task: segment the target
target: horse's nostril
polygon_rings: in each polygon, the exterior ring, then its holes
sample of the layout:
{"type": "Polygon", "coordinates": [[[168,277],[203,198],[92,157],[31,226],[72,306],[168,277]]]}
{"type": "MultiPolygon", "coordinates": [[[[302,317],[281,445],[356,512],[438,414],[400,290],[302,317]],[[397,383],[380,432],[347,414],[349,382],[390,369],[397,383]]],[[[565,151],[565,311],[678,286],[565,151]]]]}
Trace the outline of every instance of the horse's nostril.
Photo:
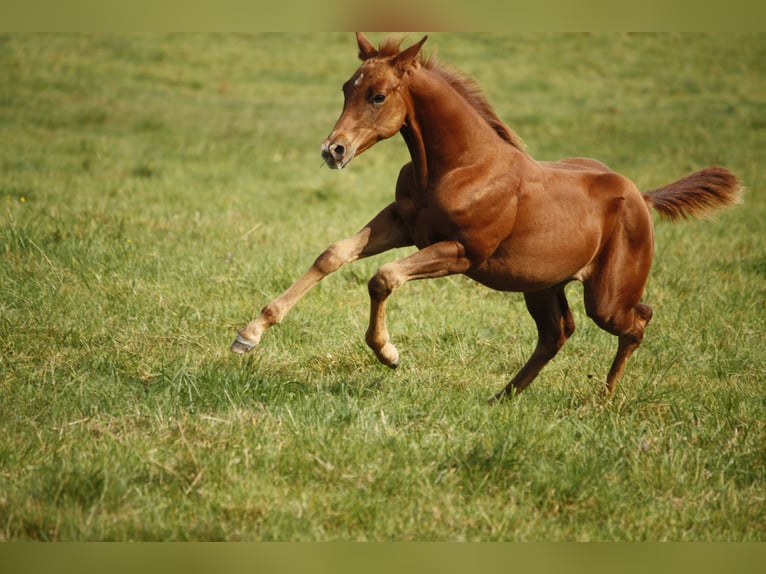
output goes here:
{"type": "Polygon", "coordinates": [[[336,144],[331,147],[331,149],[334,155],[338,157],[342,157],[344,155],[345,151],[344,145],[336,144]]]}

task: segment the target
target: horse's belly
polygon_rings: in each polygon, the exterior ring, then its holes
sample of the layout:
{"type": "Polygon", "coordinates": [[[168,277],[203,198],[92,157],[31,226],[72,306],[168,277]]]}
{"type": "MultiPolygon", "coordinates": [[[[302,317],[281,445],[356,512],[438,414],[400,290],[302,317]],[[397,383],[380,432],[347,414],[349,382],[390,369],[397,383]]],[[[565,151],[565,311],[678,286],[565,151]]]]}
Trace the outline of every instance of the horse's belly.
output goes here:
{"type": "Polygon", "coordinates": [[[562,277],[557,280],[552,280],[545,277],[538,277],[527,274],[520,274],[509,269],[488,269],[483,267],[476,270],[471,270],[465,274],[472,279],[490,288],[500,291],[525,292],[532,292],[541,290],[560,283],[566,281],[567,277],[562,277]]]}
{"type": "Polygon", "coordinates": [[[512,246],[502,246],[479,267],[466,273],[471,278],[493,289],[504,291],[531,292],[547,288],[573,279],[582,280],[587,276],[588,267],[597,250],[597,242],[585,241],[577,245],[568,244],[554,246],[549,244],[546,249],[516,249],[512,246]]]}

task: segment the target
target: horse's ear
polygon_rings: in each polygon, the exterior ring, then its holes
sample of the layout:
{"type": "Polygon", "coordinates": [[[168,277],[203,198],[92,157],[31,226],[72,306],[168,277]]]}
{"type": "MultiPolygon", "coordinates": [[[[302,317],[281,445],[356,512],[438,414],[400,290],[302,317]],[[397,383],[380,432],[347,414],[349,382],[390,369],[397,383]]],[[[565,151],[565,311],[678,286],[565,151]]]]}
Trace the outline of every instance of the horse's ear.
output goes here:
{"type": "Polygon", "coordinates": [[[361,32],[357,32],[356,36],[359,48],[359,58],[363,61],[373,57],[377,55],[378,51],[365,35],[361,32]]]}
{"type": "Polygon", "coordinates": [[[426,35],[417,43],[398,54],[395,59],[395,65],[402,71],[406,70],[416,59],[423,45],[429,37],[426,35]]]}

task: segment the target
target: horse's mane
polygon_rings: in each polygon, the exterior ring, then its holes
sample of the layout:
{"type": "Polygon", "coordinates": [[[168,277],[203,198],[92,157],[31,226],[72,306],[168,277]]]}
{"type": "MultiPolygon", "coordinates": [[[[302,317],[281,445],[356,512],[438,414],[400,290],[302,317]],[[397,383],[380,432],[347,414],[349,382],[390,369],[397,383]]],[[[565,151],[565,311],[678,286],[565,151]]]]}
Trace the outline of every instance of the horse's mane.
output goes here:
{"type": "MultiPolygon", "coordinates": [[[[526,145],[521,137],[501,120],[496,113],[476,81],[455,70],[449,68],[439,62],[432,56],[421,56],[420,63],[424,68],[435,73],[443,79],[475,109],[487,123],[501,138],[521,151],[526,152],[526,145]]],[[[379,57],[387,57],[394,56],[400,53],[402,39],[389,38],[383,41],[378,51],[379,57]]]]}

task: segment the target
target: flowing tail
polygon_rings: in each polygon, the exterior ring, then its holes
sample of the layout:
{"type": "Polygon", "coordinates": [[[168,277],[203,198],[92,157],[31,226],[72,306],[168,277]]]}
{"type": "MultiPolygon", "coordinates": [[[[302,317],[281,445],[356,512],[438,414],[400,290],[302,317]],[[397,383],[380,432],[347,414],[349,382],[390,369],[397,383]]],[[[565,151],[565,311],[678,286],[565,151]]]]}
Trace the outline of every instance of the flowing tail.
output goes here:
{"type": "Polygon", "coordinates": [[[694,217],[700,219],[709,218],[712,212],[719,208],[726,207],[741,202],[742,187],[736,175],[722,167],[715,166],[706,168],[688,175],[670,184],[644,193],[644,198],[648,205],[655,208],[661,217],[673,221],[677,221],[682,218],[694,217]]]}

